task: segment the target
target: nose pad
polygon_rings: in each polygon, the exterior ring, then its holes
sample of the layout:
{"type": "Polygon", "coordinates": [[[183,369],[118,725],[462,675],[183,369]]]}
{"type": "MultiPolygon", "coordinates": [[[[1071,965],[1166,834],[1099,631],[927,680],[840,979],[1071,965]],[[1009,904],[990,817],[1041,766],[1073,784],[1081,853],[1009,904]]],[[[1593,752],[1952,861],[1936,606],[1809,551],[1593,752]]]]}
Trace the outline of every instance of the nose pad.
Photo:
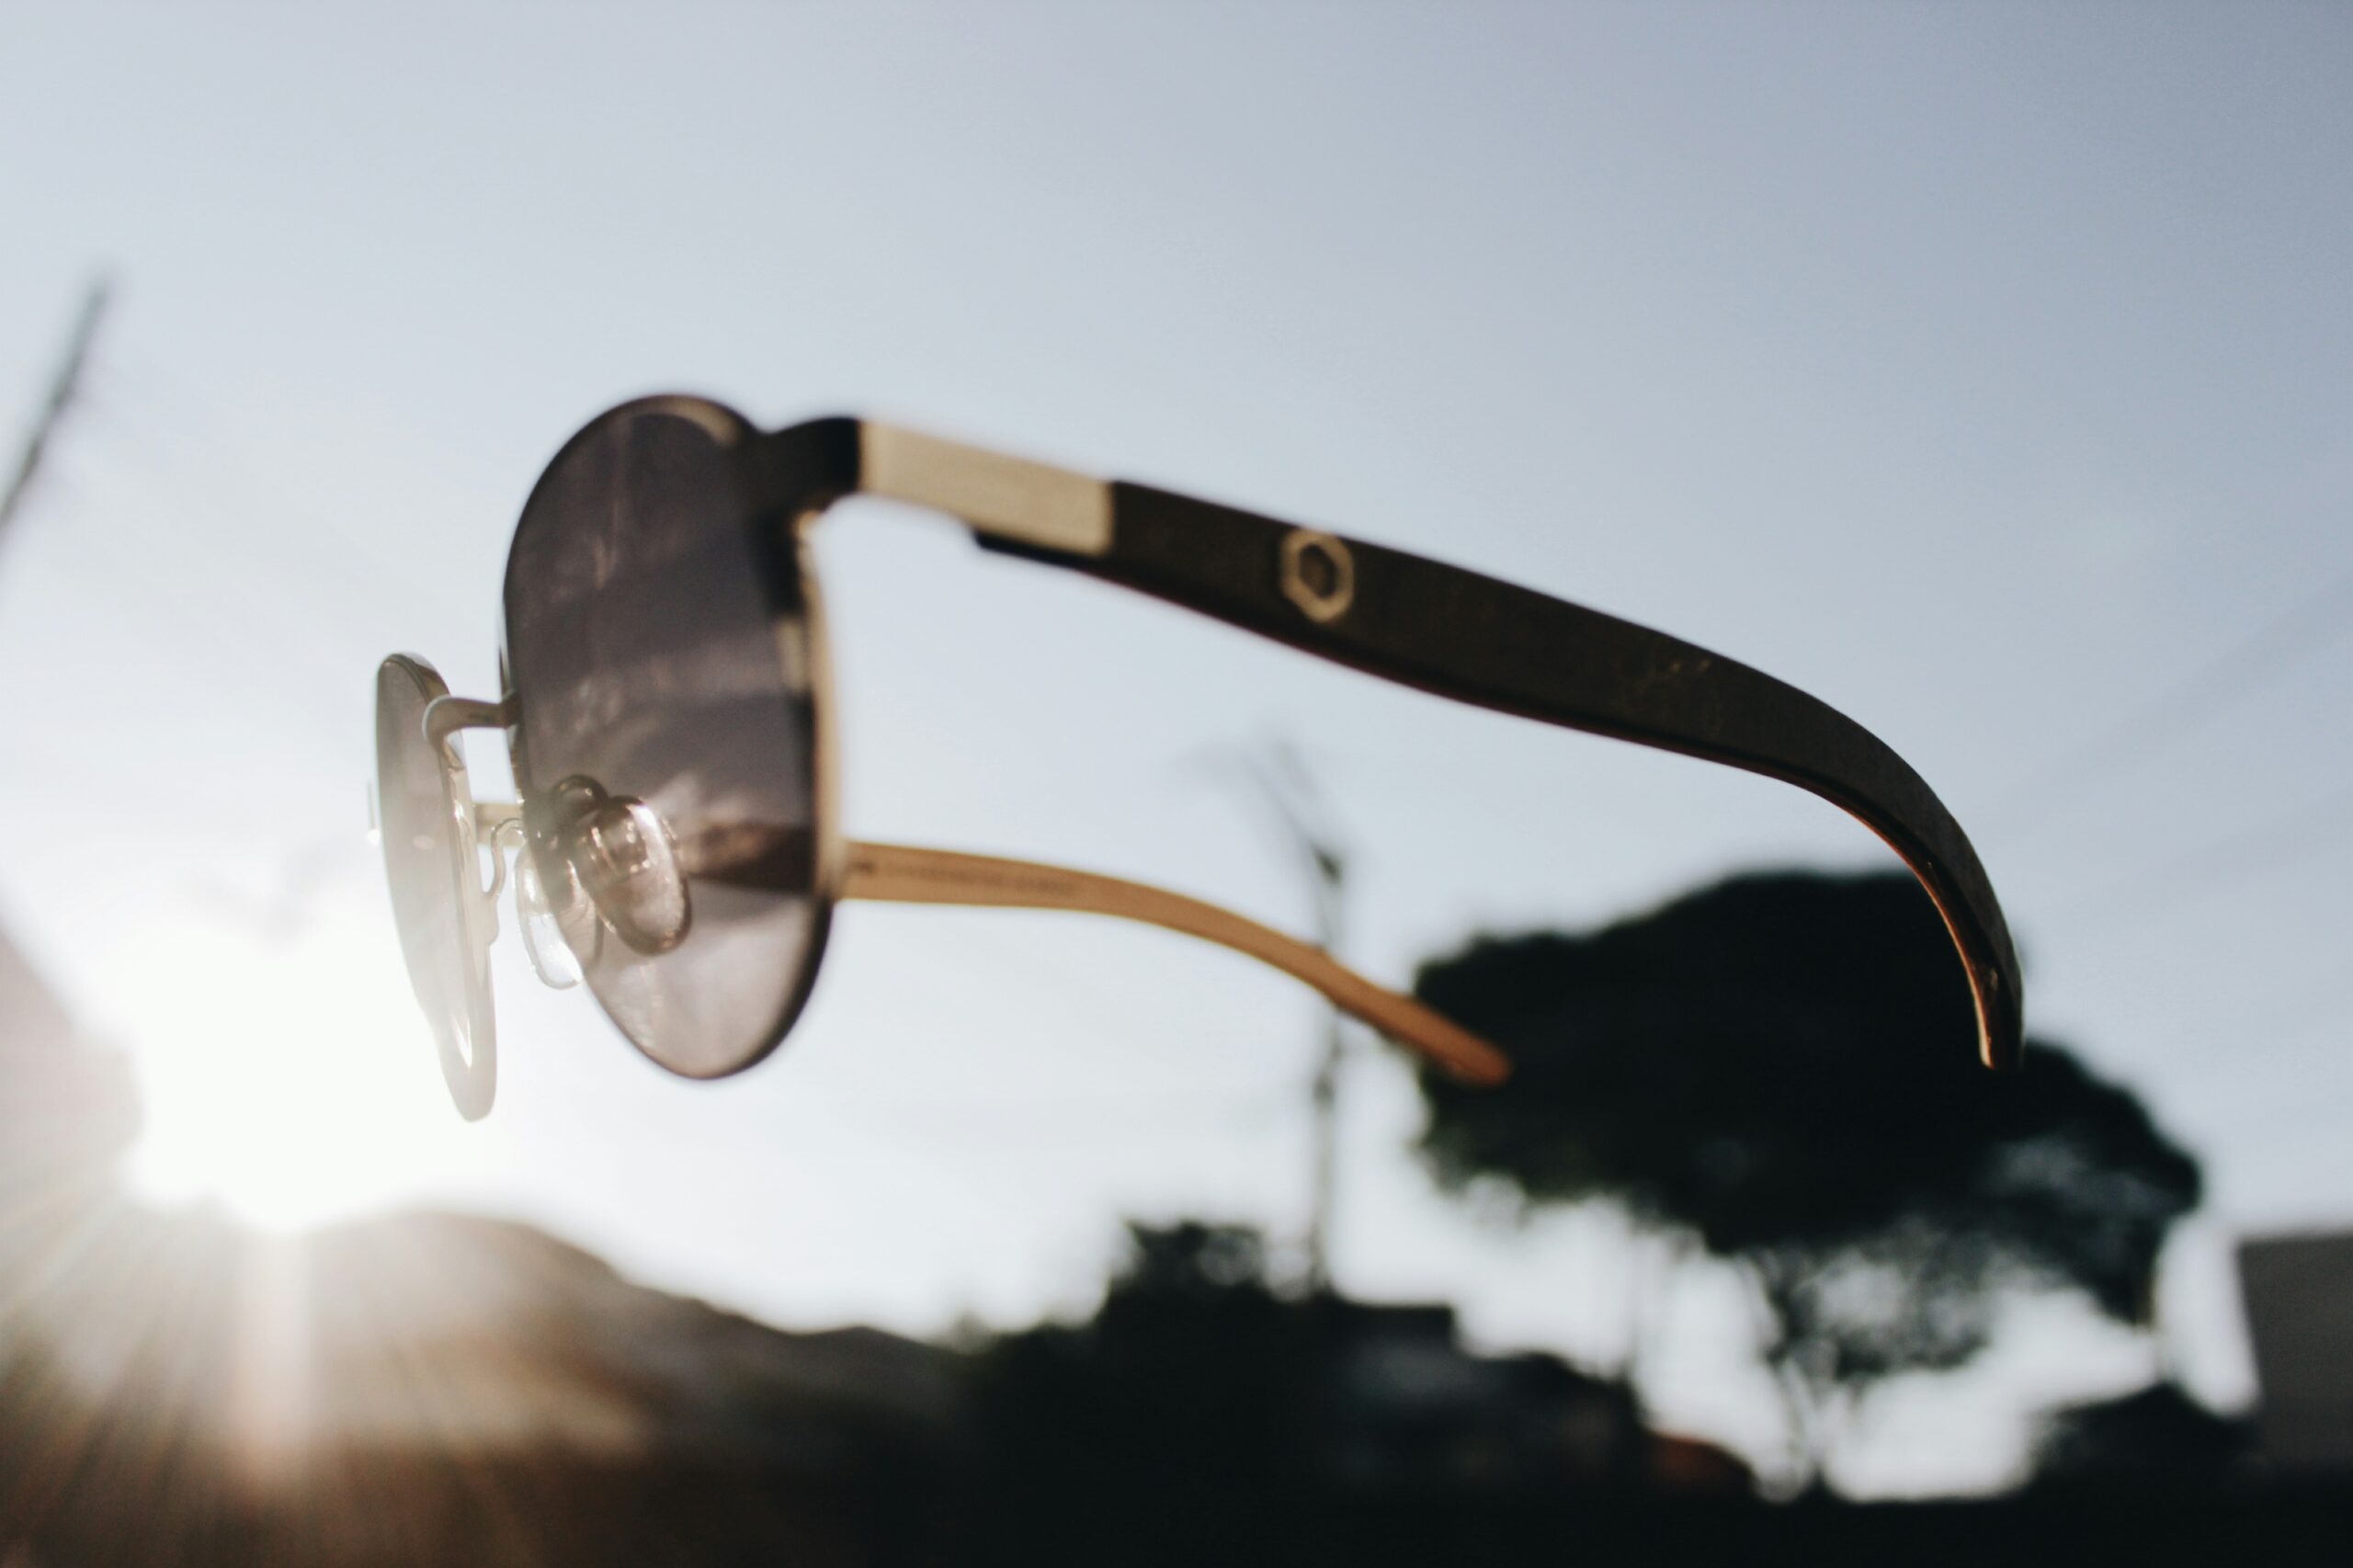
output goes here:
{"type": "Polygon", "coordinates": [[[655,955],[672,950],[684,940],[691,926],[692,909],[686,876],[673,837],[656,812],[641,799],[603,797],[600,792],[563,833],[569,869],[597,912],[624,944],[640,954],[655,955]]]}
{"type": "MultiPolygon", "coordinates": [[[[551,989],[568,989],[579,983],[584,974],[582,960],[567,937],[576,926],[592,960],[602,934],[586,898],[573,885],[560,905],[549,896],[519,824],[515,824],[513,836],[516,860],[513,877],[517,922],[527,957],[539,979],[551,989]]],[[[572,881],[569,864],[565,866],[566,881],[572,881]]]]}

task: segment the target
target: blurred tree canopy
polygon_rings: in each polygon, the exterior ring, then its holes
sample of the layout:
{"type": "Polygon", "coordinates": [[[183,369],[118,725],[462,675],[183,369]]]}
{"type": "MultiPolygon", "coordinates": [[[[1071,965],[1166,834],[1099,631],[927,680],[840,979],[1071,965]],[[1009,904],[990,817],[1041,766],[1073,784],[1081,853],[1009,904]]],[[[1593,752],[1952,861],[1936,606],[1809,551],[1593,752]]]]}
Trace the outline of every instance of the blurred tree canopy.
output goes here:
{"type": "MultiPolygon", "coordinates": [[[[1532,1205],[1611,1200],[1648,1228],[1689,1240],[1747,1270],[1766,1312],[1763,1353],[1791,1392],[1798,1379],[1815,1403],[1902,1371],[1951,1369],[1984,1347],[2003,1290],[2077,1290],[2118,1322],[2146,1324],[2165,1237],[2201,1195],[2198,1164],[2154,1125],[2139,1100],[2049,1042],[2035,1041],[2022,1074],[1995,1076],[1978,1066],[1968,988],[1934,906],[1908,876],[1789,872],[1740,875],[1597,932],[1481,939],[1420,971],[1417,994],[1512,1053],[1517,1072],[1503,1091],[1472,1090],[1425,1071],[1422,1154],[1445,1187],[1502,1182],[1532,1205]]],[[[1821,1456],[1796,1409],[1800,1447],[1821,1456]]]]}

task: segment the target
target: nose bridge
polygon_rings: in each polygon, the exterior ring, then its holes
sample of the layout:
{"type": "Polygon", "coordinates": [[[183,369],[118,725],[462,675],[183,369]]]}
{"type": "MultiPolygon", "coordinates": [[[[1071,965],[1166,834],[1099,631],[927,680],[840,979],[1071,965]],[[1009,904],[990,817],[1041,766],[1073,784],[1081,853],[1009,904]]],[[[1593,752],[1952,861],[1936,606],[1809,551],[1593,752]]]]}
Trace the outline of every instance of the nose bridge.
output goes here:
{"type": "Polygon", "coordinates": [[[438,746],[461,730],[484,728],[504,729],[511,723],[514,710],[511,701],[490,701],[445,694],[432,700],[426,709],[422,720],[426,738],[438,746]]]}

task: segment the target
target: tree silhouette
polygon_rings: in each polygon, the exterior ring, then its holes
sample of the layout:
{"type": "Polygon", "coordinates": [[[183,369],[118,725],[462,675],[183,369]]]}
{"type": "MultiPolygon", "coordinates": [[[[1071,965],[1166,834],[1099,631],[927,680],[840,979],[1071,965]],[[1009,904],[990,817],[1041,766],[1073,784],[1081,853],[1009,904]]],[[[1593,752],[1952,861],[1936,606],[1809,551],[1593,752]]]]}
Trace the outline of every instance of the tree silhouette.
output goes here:
{"type": "Polygon", "coordinates": [[[1934,907],[1908,877],[1777,873],[1739,876],[1591,934],[1486,938],[1422,970],[1416,990],[1427,1003],[1505,1046],[1518,1063],[1508,1088],[1485,1093],[1425,1072],[1423,1154],[1443,1186],[1500,1180],[1534,1205],[1609,1199],[1647,1227],[1688,1240],[1746,1272],[1763,1312],[1762,1348],[1788,1399],[1801,1460],[1818,1468],[1830,1416],[1894,1373],[1958,1367],[1985,1345],[2001,1293],[2018,1290],[2075,1290],[2119,1322],[2144,1325],[2165,1236],[2201,1192],[2198,1165],[2154,1126],[2134,1095],[2097,1077],[2060,1047],[2038,1041],[2023,1074],[1995,1077],[1975,1065],[1969,994],[1934,907]]]}

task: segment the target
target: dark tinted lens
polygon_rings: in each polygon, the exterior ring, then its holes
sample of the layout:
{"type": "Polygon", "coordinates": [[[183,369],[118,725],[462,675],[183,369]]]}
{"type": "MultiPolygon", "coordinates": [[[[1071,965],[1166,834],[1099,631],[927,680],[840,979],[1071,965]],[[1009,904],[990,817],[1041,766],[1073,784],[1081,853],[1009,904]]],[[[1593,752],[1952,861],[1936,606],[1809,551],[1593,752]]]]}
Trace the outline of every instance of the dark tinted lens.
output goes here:
{"type": "Polygon", "coordinates": [[[506,587],[507,682],[520,707],[514,760],[539,866],[550,894],[597,900],[602,919],[562,921],[594,994],[630,1039],[657,1063],[692,1077],[720,1076],[756,1062],[790,1026],[822,943],[826,912],[816,893],[818,814],[813,634],[796,550],[783,519],[760,516],[741,450],[745,426],[714,405],[663,399],[608,414],[565,447],[535,488],[514,539],[506,587]]]}
{"type": "Polygon", "coordinates": [[[489,913],[474,889],[471,806],[423,733],[424,709],[448,689],[428,665],[397,654],[380,665],[375,702],[379,830],[399,933],[415,994],[433,1030],[452,1096],[469,1118],[487,1112],[494,1083],[494,1051],[484,943],[473,929],[489,913]]]}

